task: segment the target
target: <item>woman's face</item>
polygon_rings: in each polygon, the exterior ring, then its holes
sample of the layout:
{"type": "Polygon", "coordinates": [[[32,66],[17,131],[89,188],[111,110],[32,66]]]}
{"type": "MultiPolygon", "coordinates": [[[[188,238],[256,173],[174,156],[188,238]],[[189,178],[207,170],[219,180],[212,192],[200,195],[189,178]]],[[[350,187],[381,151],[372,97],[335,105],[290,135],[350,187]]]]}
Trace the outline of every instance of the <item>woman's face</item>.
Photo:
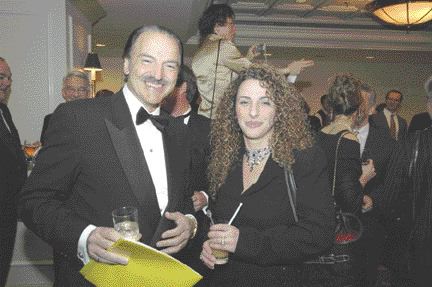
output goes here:
{"type": "Polygon", "coordinates": [[[242,82],[238,90],[236,101],[236,114],[240,128],[241,128],[246,144],[253,143],[255,148],[260,148],[268,146],[270,138],[273,132],[276,109],[275,105],[267,94],[267,89],[261,86],[259,81],[255,79],[249,79],[242,82]]]}
{"type": "Polygon", "coordinates": [[[227,17],[225,24],[223,25],[216,24],[214,31],[217,35],[221,36],[222,38],[226,40],[233,41],[235,37],[236,31],[236,27],[234,21],[234,19],[229,17],[228,19],[227,17]]]}

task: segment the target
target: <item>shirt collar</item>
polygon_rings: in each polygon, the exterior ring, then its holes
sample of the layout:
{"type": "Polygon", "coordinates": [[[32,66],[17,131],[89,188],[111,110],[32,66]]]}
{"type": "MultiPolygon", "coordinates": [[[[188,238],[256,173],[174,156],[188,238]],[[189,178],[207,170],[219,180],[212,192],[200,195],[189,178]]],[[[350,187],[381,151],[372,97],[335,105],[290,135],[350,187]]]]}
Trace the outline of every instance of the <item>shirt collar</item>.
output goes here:
{"type": "Polygon", "coordinates": [[[156,115],[160,115],[160,106],[156,108],[153,112],[149,112],[132,92],[128,87],[126,83],[122,90],[125,97],[126,102],[128,106],[134,123],[135,123],[135,119],[138,112],[141,107],[143,107],[149,114],[156,115]]]}
{"type": "Polygon", "coordinates": [[[359,129],[357,129],[358,135],[361,137],[367,137],[369,131],[370,125],[368,122],[367,124],[362,127],[359,129]]]}

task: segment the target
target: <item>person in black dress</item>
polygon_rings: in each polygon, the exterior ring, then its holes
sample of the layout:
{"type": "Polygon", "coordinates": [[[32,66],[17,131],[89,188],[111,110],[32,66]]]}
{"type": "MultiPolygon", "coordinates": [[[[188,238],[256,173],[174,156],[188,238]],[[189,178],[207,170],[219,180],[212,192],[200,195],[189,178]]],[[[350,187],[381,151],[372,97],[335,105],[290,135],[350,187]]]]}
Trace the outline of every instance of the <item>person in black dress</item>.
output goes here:
{"type": "Polygon", "coordinates": [[[230,219],[240,202],[244,203],[231,225],[217,224],[211,226],[200,257],[204,264],[212,270],[202,282],[202,286],[301,286],[300,278],[300,267],[302,262],[327,250],[333,242],[335,221],[332,200],[329,192],[326,162],[323,152],[314,142],[307,122],[307,118],[301,105],[302,98],[298,91],[270,66],[265,65],[253,66],[239,75],[231,85],[218,107],[211,132],[212,155],[209,167],[210,193],[216,200],[210,208],[215,218],[230,219]],[[298,217],[297,224],[290,203],[284,175],[284,167],[291,169],[297,185],[296,210],[298,217]],[[229,251],[229,261],[223,265],[215,265],[216,259],[212,252],[212,248],[229,251]]]}
{"type": "MultiPolygon", "coordinates": [[[[372,199],[368,196],[363,194],[363,188],[369,180],[375,176],[375,171],[372,159],[365,165],[361,165],[360,154],[360,146],[357,138],[354,132],[352,131],[354,120],[358,115],[359,108],[362,102],[361,89],[360,91],[361,81],[348,74],[337,75],[329,90],[328,95],[331,108],[333,112],[333,121],[319,132],[317,136],[317,140],[326,154],[328,162],[329,178],[332,183],[335,179],[334,199],[337,205],[344,212],[352,213],[360,217],[362,208],[366,210],[371,208],[372,204],[372,199]],[[334,179],[335,152],[338,140],[342,136],[339,147],[336,170],[336,178],[334,179]]],[[[358,244],[353,244],[352,270],[347,270],[342,274],[331,274],[332,268],[318,268],[318,275],[313,278],[313,282],[308,282],[313,286],[343,286],[355,283],[359,275],[360,268],[356,265],[358,261],[356,255],[361,256],[361,246],[358,244]]]]}

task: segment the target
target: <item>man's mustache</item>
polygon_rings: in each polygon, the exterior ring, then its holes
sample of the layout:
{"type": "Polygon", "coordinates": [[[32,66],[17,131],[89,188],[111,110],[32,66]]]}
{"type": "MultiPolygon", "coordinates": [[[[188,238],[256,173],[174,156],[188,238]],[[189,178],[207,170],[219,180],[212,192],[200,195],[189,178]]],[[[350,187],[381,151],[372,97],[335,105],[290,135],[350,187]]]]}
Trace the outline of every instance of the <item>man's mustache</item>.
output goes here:
{"type": "Polygon", "coordinates": [[[152,84],[159,85],[165,85],[169,83],[169,81],[168,80],[164,78],[160,79],[159,80],[152,76],[143,76],[142,79],[143,81],[148,82],[152,84]]]}

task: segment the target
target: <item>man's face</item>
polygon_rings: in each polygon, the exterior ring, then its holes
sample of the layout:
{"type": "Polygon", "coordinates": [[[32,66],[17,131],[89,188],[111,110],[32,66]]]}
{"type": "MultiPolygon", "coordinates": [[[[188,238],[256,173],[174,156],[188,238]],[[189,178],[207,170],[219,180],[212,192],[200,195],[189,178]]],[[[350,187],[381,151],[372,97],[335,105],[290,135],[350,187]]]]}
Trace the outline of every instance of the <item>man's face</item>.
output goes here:
{"type": "Polygon", "coordinates": [[[401,98],[401,94],[397,92],[390,92],[386,97],[385,104],[386,102],[386,107],[389,111],[393,113],[397,111],[400,106],[401,98]]]}
{"type": "Polygon", "coordinates": [[[180,52],[176,40],[171,36],[160,32],[150,31],[141,34],[136,41],[133,46],[130,53],[130,58],[125,58],[124,63],[124,74],[128,76],[127,86],[131,91],[143,104],[150,113],[157,108],[165,97],[169,95],[173,90],[177,79],[180,63],[180,52]]]}
{"type": "Polygon", "coordinates": [[[6,61],[0,60],[0,103],[5,103],[10,92],[10,90],[12,82],[12,75],[9,67],[6,61]]]}
{"type": "Polygon", "coordinates": [[[66,102],[73,101],[73,100],[89,98],[90,94],[89,84],[85,79],[78,77],[71,77],[69,78],[68,78],[64,81],[62,91],[62,95],[66,102]]]}

